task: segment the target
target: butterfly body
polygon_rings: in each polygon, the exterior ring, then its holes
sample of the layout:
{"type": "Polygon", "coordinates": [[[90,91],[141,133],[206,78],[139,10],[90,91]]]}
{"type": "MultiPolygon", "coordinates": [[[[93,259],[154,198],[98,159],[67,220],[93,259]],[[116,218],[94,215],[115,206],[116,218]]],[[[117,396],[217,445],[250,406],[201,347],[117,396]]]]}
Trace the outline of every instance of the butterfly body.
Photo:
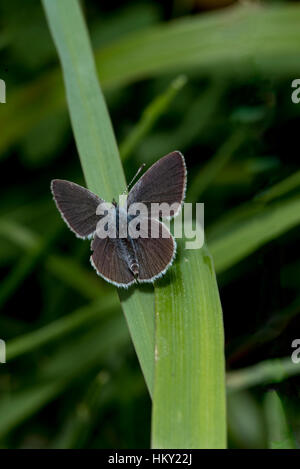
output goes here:
{"type": "Polygon", "coordinates": [[[163,275],[172,263],[176,252],[176,243],[168,228],[161,222],[159,218],[176,216],[184,199],[186,183],[186,172],[184,159],[181,153],[176,151],[169,154],[157,161],[137,182],[129,192],[125,205],[118,205],[114,200],[112,204],[106,204],[102,199],[86,189],[72,182],[59,180],[52,180],[51,188],[56,205],[67,225],[78,237],[92,239],[91,248],[93,253],[90,259],[93,266],[99,275],[109,282],[117,286],[126,288],[135,283],[152,282],[163,275]],[[147,214],[139,217],[137,213],[130,213],[130,209],[136,204],[142,204],[147,210],[147,214]],[[152,215],[151,208],[158,203],[166,206],[160,211],[160,215],[152,215]],[[105,227],[106,232],[104,236],[99,227],[102,223],[105,227]],[[167,206],[172,206],[171,210],[166,210],[167,206]]]}
{"type": "Polygon", "coordinates": [[[129,269],[133,274],[135,278],[137,278],[139,274],[139,265],[136,253],[133,239],[129,236],[126,238],[120,238],[120,249],[121,253],[125,259],[127,265],[129,269]]]}

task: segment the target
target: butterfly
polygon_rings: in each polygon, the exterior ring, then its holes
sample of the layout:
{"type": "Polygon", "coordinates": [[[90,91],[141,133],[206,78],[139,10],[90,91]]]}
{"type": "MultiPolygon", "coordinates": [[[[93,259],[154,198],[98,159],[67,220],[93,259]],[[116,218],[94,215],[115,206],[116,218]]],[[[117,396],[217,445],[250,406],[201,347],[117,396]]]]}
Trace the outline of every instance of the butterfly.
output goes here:
{"type": "MultiPolygon", "coordinates": [[[[166,217],[166,212],[162,209],[159,216],[148,216],[138,237],[132,237],[129,229],[126,237],[112,237],[108,236],[104,237],[97,235],[97,225],[101,219],[98,208],[105,203],[102,199],[87,189],[77,184],[64,180],[55,179],[51,181],[51,189],[55,203],[63,219],[76,236],[83,239],[92,239],[91,246],[92,253],[90,260],[98,275],[118,287],[127,288],[135,283],[152,282],[163,275],[171,265],[175,257],[176,251],[176,244],[175,240],[166,226],[160,219],[166,217]],[[153,226],[159,237],[151,237],[153,226]]],[[[179,151],[174,151],[161,158],[149,168],[135,184],[129,192],[127,198],[127,209],[137,203],[142,203],[151,212],[152,204],[166,204],[176,207],[167,214],[169,219],[177,215],[184,200],[186,187],[186,169],[184,157],[179,151]]],[[[114,201],[112,206],[109,210],[109,214],[116,220],[125,213],[125,222],[129,225],[132,218],[114,201]]]]}

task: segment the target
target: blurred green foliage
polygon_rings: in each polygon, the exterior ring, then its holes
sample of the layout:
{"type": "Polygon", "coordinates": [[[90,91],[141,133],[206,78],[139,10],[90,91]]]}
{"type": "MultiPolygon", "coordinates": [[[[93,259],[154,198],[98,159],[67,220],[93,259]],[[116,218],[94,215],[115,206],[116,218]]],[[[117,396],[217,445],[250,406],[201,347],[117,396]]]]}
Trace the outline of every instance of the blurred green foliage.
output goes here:
{"type": "MultiPolygon", "coordinates": [[[[298,56],[300,6],[298,2],[264,2],[247,10],[235,5],[209,13],[203,11],[199,2],[169,1],[116,2],[112,5],[87,0],[82,3],[98,64],[104,64],[101,77],[118,142],[123,144],[125,172],[128,180],[142,163],[150,164],[168,151],[179,149],[185,154],[188,170],[188,200],[204,202],[207,241],[215,261],[225,324],[229,395],[228,402],[229,445],[234,448],[267,447],[270,436],[268,422],[279,420],[291,429],[296,442],[300,442],[299,367],[291,363],[292,343],[300,329],[299,187],[298,134],[300,106],[291,102],[291,81],[300,76],[298,56]],[[280,405],[265,397],[270,385],[278,391],[284,403],[284,417],[276,417],[280,405]],[[187,81],[173,94],[170,86],[183,73],[187,81]],[[282,374],[269,363],[284,356],[282,374]],[[241,376],[244,384],[231,389],[241,376]],[[172,54],[166,55],[167,47],[172,47],[172,54]],[[142,67],[143,51],[147,59],[142,67]]],[[[89,242],[79,242],[64,226],[51,199],[49,184],[52,178],[63,178],[84,184],[67,112],[57,56],[41,5],[36,0],[0,0],[0,77],[7,85],[7,104],[0,104],[2,197],[0,203],[0,264],[2,279],[0,286],[0,338],[7,342],[7,364],[0,364],[0,447],[119,448],[148,447],[150,439],[150,400],[120,308],[115,289],[96,277],[89,264],[89,242]]]]}

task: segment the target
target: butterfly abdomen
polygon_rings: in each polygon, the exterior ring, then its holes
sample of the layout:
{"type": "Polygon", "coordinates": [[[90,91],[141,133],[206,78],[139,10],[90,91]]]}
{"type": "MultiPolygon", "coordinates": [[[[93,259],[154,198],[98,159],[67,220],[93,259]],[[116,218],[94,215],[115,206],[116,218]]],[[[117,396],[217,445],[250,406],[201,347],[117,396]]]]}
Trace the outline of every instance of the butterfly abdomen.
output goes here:
{"type": "Polygon", "coordinates": [[[125,258],[127,266],[136,278],[137,277],[139,273],[139,264],[136,255],[133,243],[130,237],[126,238],[119,238],[119,246],[122,252],[123,259],[124,258],[125,258]]]}

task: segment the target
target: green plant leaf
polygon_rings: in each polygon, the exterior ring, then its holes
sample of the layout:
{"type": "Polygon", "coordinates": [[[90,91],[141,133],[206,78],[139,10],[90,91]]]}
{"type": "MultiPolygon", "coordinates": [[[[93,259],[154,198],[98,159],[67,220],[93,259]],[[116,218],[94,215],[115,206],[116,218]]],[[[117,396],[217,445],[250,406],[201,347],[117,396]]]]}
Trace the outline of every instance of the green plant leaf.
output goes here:
{"type": "Polygon", "coordinates": [[[259,449],[265,447],[265,424],[261,410],[261,406],[250,391],[240,391],[233,394],[229,393],[227,397],[228,436],[230,441],[234,443],[234,447],[250,449],[254,448],[259,449]]]}
{"type": "MultiPolygon", "coordinates": [[[[69,109],[76,142],[83,170],[88,188],[109,202],[124,190],[126,183],[110,119],[98,81],[93,57],[86,28],[78,2],[72,1],[72,9],[69,2],[63,2],[56,0],[42,0],[46,12],[50,28],[61,60],[69,109]]],[[[124,292],[120,294],[122,305],[130,331],[149,389],[152,389],[153,373],[154,327],[150,327],[154,322],[154,315],[152,295],[147,291],[131,289],[129,293],[124,292]]]]}
{"type": "Polygon", "coordinates": [[[273,359],[260,362],[260,363],[238,370],[232,371],[227,373],[227,388],[230,392],[242,390],[254,386],[274,383],[278,383],[292,376],[300,374],[300,364],[293,363],[290,357],[285,357],[283,358],[273,359]]]}
{"type": "Polygon", "coordinates": [[[262,210],[253,208],[254,214],[241,219],[237,223],[234,218],[231,223],[227,220],[226,224],[224,224],[218,227],[218,236],[212,238],[208,237],[208,243],[215,262],[216,270],[218,273],[227,269],[256,250],[264,244],[279,236],[300,223],[300,197],[298,196],[263,208],[262,210]]]}
{"type": "Polygon", "coordinates": [[[77,310],[71,314],[63,317],[35,331],[14,339],[7,344],[7,361],[10,361],[24,354],[32,351],[41,346],[46,345],[74,331],[83,325],[87,324],[94,319],[102,317],[110,314],[118,308],[118,304],[114,297],[105,297],[102,299],[94,302],[84,307],[77,310]]]}
{"type": "Polygon", "coordinates": [[[100,321],[85,332],[80,339],[74,338],[66,343],[56,347],[50,359],[40,364],[36,378],[30,383],[30,387],[23,388],[0,397],[0,413],[1,417],[0,426],[0,439],[25,420],[39,410],[69,387],[78,379],[82,379],[83,375],[91,370],[98,370],[100,361],[104,362],[108,351],[111,347],[118,348],[128,341],[128,333],[123,319],[119,316],[115,315],[104,322],[100,321]]]}
{"type": "Polygon", "coordinates": [[[20,285],[36,266],[38,262],[40,262],[43,257],[45,257],[50,248],[54,241],[57,236],[58,232],[56,227],[55,233],[51,232],[40,244],[36,243],[34,247],[30,249],[30,251],[24,255],[1,284],[0,289],[0,308],[2,308],[6,302],[13,294],[17,290],[20,285]]]}
{"type": "Polygon", "coordinates": [[[145,109],[139,121],[134,128],[128,135],[128,136],[120,145],[120,153],[123,162],[127,159],[137,146],[151,129],[159,118],[163,115],[176,95],[185,84],[187,80],[184,75],[181,75],[172,81],[165,92],[155,98],[145,109]]]}
{"type": "Polygon", "coordinates": [[[223,325],[221,307],[212,258],[205,247],[199,250],[186,250],[181,242],[178,259],[167,275],[156,287],[156,338],[155,361],[155,378],[152,421],[152,447],[157,448],[224,448],[226,443],[225,378],[223,325]]]}
{"type": "MultiPolygon", "coordinates": [[[[103,283],[100,279],[95,276],[93,271],[81,266],[71,257],[63,255],[52,254],[48,252],[45,261],[45,268],[58,279],[65,284],[83,295],[85,298],[93,300],[99,298],[104,294],[105,290],[103,283]]],[[[3,218],[0,221],[0,235],[8,239],[18,246],[25,250],[27,254],[22,259],[15,269],[13,277],[19,278],[20,274],[16,275],[19,270],[25,274],[31,272],[23,267],[22,271],[20,267],[27,264],[23,261],[28,258],[29,267],[33,266],[34,255],[39,252],[43,253],[45,250],[41,237],[23,225],[3,218]]],[[[112,290],[107,288],[106,295],[117,295],[112,290]]],[[[13,286],[13,280],[7,280],[4,284],[8,283],[13,286]]]]}
{"type": "Polygon", "coordinates": [[[265,401],[264,404],[268,430],[268,444],[270,449],[296,449],[296,445],[287,421],[284,409],[281,401],[279,397],[277,392],[273,390],[268,392],[265,397],[265,401]]]}
{"type": "Polygon", "coordinates": [[[132,34],[96,53],[96,61],[99,68],[99,75],[103,86],[120,86],[145,77],[160,75],[166,73],[190,70],[206,72],[221,66],[223,72],[243,73],[252,69],[255,62],[255,71],[271,72],[275,74],[280,62],[281,74],[285,70],[299,70],[299,66],[293,64],[296,45],[292,42],[299,39],[299,34],[298,24],[300,16],[300,9],[298,5],[286,5],[278,7],[259,6],[251,4],[234,6],[228,9],[193,17],[187,17],[132,34]]]}
{"type": "Polygon", "coordinates": [[[239,129],[235,131],[230,136],[212,157],[204,166],[205,167],[199,169],[197,176],[193,180],[188,190],[188,198],[193,201],[194,200],[199,200],[200,197],[213,180],[226,164],[234,154],[239,147],[243,142],[245,138],[245,129],[239,129]]]}
{"type": "Polygon", "coordinates": [[[261,202],[269,202],[276,198],[283,196],[292,191],[296,189],[299,189],[300,185],[300,171],[296,171],[296,172],[292,174],[266,190],[262,193],[257,195],[254,200],[261,202]]]}

